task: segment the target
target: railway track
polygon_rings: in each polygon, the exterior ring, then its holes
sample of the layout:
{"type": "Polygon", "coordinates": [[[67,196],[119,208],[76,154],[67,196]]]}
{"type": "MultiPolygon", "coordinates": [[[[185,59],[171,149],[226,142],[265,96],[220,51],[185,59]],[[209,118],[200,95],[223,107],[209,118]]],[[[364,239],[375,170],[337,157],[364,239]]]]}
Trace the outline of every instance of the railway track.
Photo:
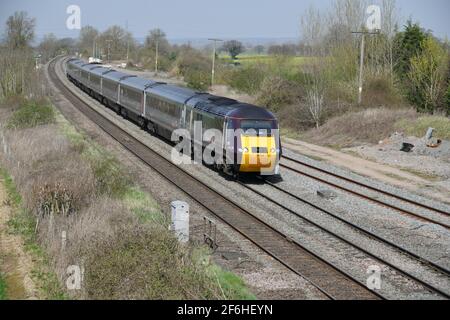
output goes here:
{"type": "MultiPolygon", "coordinates": [[[[379,263],[388,266],[392,269],[415,282],[419,283],[432,292],[434,292],[450,300],[450,293],[428,283],[427,282],[389,262],[382,259],[368,250],[348,240],[342,236],[300,214],[286,205],[280,199],[275,199],[263,192],[259,191],[252,187],[244,181],[237,181],[240,185],[266,199],[266,200],[290,213],[332,236],[353,247],[379,263]]],[[[332,217],[354,229],[361,234],[384,244],[392,247],[401,253],[410,257],[440,273],[443,277],[450,277],[450,270],[449,270],[438,265],[413,253],[402,247],[375,234],[339,217],[334,213],[296,195],[289,191],[279,187],[275,184],[269,181],[265,180],[264,183],[287,195],[324,213],[332,217]]]]}
{"type": "Polygon", "coordinates": [[[287,156],[283,156],[283,158],[295,164],[301,168],[308,168],[306,171],[285,163],[280,163],[281,167],[338,189],[369,201],[397,211],[404,215],[412,217],[422,221],[437,225],[450,230],[450,213],[442,209],[436,208],[405,197],[355,180],[323,169],[300,160],[287,156]],[[322,174],[328,178],[318,176],[317,174],[322,174]],[[308,170],[316,173],[308,173],[308,170]],[[345,186],[342,184],[348,184],[349,186],[345,186]],[[336,182],[329,181],[334,179],[336,182]],[[398,204],[392,203],[397,202],[398,204]]]}
{"type": "Polygon", "coordinates": [[[79,110],[125,148],[174,185],[215,216],[290,270],[305,279],[313,285],[329,299],[345,300],[354,299],[383,299],[382,295],[368,289],[356,279],[324,260],[320,257],[289,238],[283,233],[269,225],[233,201],[225,197],[184,170],[174,164],[132,136],[86,104],[82,99],[71,91],[59,78],[55,70],[56,64],[59,60],[55,59],[49,65],[49,76],[56,88],[79,110]]]}

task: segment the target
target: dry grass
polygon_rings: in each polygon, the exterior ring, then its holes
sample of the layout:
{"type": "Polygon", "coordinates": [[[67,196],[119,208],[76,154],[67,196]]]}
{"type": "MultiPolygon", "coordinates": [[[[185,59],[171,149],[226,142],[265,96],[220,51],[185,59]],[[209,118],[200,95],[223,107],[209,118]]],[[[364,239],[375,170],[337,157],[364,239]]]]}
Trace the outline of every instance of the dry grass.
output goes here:
{"type": "Polygon", "coordinates": [[[75,265],[84,268],[84,281],[81,291],[65,291],[70,298],[93,299],[160,299],[249,298],[253,297],[237,277],[224,272],[208,262],[207,254],[195,247],[179,245],[175,237],[168,229],[168,220],[151,198],[133,185],[116,159],[73,129],[58,113],[57,124],[50,124],[19,130],[0,129],[0,164],[9,172],[22,199],[18,201],[24,208],[23,212],[13,220],[14,230],[28,238],[28,243],[36,246],[33,241],[43,248],[50,261],[60,285],[64,288],[68,266],[75,265]],[[70,209],[63,212],[58,209],[62,199],[68,202],[70,209]],[[43,204],[50,206],[52,210],[42,211],[43,204]],[[63,242],[63,232],[67,238],[63,242]]]}
{"type": "Polygon", "coordinates": [[[370,143],[377,143],[381,140],[386,138],[396,130],[396,123],[401,120],[406,121],[414,121],[418,116],[414,110],[406,109],[398,109],[392,110],[385,108],[379,108],[377,109],[369,109],[357,112],[348,113],[330,120],[318,129],[309,130],[300,137],[307,141],[318,144],[341,148],[346,147],[351,147],[359,144],[370,143]]]}

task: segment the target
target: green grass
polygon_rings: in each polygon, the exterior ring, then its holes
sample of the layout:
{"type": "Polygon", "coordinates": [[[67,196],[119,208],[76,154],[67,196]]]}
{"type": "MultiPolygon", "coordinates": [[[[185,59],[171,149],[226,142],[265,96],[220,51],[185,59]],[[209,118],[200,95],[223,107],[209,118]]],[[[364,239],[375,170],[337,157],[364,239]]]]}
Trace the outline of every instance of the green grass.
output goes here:
{"type": "MultiPolygon", "coordinates": [[[[238,62],[244,65],[259,63],[270,64],[276,64],[280,59],[279,57],[270,55],[260,55],[244,54],[240,54],[236,60],[232,60],[229,55],[221,55],[220,58],[227,62],[238,62]]],[[[286,57],[282,57],[281,59],[288,62],[291,66],[300,66],[306,63],[312,58],[310,57],[296,56],[292,57],[288,56],[286,57]]]]}
{"type": "Polygon", "coordinates": [[[8,120],[7,124],[7,128],[12,129],[19,129],[30,128],[51,123],[55,121],[55,113],[53,108],[49,103],[42,101],[38,101],[28,100],[17,110],[16,110],[8,120]]]}
{"type": "Polygon", "coordinates": [[[9,233],[20,235],[24,242],[25,250],[33,256],[34,266],[31,276],[42,292],[48,299],[64,299],[65,297],[60,287],[55,273],[49,271],[49,263],[48,258],[44,251],[38,244],[35,232],[36,221],[35,217],[24,209],[22,205],[22,198],[17,190],[13,180],[6,170],[0,167],[0,172],[8,197],[7,201],[15,210],[14,214],[7,224],[9,233]]]}
{"type": "Polygon", "coordinates": [[[168,220],[166,216],[162,212],[159,206],[155,200],[151,198],[148,194],[142,191],[138,187],[130,186],[125,192],[122,198],[125,204],[139,219],[143,223],[157,223],[168,227],[168,220]]]}
{"type": "Polygon", "coordinates": [[[431,127],[436,130],[435,135],[436,137],[441,139],[450,140],[450,119],[446,117],[442,116],[423,116],[414,121],[409,121],[401,120],[396,123],[396,127],[404,131],[408,135],[419,137],[423,137],[426,133],[428,128],[431,127]]]}
{"type": "Polygon", "coordinates": [[[21,196],[18,192],[16,188],[13,180],[6,170],[2,168],[0,168],[0,176],[3,180],[4,186],[6,190],[9,204],[15,208],[17,208],[21,205],[22,201],[22,197],[21,196]]]}
{"type": "Polygon", "coordinates": [[[216,278],[226,298],[233,300],[256,300],[256,296],[249,291],[245,284],[243,280],[235,274],[231,272],[226,271],[216,265],[212,265],[210,268],[210,272],[212,272],[216,278]]]}
{"type": "Polygon", "coordinates": [[[0,301],[3,300],[7,300],[6,289],[6,283],[4,279],[4,278],[0,272],[0,301]]]}

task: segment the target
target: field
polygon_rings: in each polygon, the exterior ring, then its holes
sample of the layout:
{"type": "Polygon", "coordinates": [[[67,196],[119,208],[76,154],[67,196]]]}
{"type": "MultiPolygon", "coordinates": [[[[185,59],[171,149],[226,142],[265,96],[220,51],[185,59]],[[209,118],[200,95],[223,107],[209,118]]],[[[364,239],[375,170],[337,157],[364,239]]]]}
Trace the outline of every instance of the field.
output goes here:
{"type": "Polygon", "coordinates": [[[244,66],[258,64],[264,64],[273,65],[277,64],[281,61],[287,63],[292,67],[297,67],[305,64],[309,60],[313,58],[309,57],[300,56],[290,57],[284,57],[268,55],[240,54],[237,59],[233,60],[229,55],[221,55],[218,57],[225,62],[232,63],[238,63],[244,66]]]}

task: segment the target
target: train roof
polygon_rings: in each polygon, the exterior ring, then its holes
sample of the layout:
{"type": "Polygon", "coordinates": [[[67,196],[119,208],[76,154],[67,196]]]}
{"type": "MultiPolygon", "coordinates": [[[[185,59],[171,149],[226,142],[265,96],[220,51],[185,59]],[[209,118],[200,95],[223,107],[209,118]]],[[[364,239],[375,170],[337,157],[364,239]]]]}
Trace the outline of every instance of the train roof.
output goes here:
{"type": "Polygon", "coordinates": [[[162,84],[157,86],[149,88],[146,91],[152,94],[184,104],[186,101],[197,94],[195,91],[188,88],[179,87],[172,85],[162,84]]]}
{"type": "Polygon", "coordinates": [[[262,120],[276,120],[275,116],[267,109],[250,104],[240,102],[236,100],[224,97],[212,95],[208,93],[197,92],[191,89],[153,81],[153,80],[142,78],[112,69],[104,67],[98,64],[88,64],[81,60],[76,58],[68,60],[68,63],[79,65],[84,69],[97,74],[101,74],[104,78],[119,82],[127,86],[140,90],[144,90],[148,93],[152,94],[183,104],[187,104],[195,108],[218,116],[238,119],[242,119],[246,118],[262,120]]]}
{"type": "Polygon", "coordinates": [[[275,119],[273,114],[265,109],[254,105],[243,103],[233,99],[209,94],[199,94],[191,99],[186,103],[197,109],[223,117],[238,118],[268,119],[275,119]]]}
{"type": "Polygon", "coordinates": [[[101,65],[97,64],[86,63],[81,65],[81,69],[88,71],[90,71],[97,68],[101,67],[101,65]]]}
{"type": "Polygon", "coordinates": [[[271,112],[264,108],[250,104],[243,103],[239,103],[234,109],[227,113],[227,117],[231,118],[240,119],[244,119],[265,120],[276,120],[276,118],[271,112]]]}
{"type": "Polygon", "coordinates": [[[126,73],[120,72],[115,70],[111,70],[111,72],[109,72],[103,75],[104,78],[109,79],[115,81],[119,81],[124,78],[126,77],[130,77],[132,76],[126,73]]]}
{"type": "Polygon", "coordinates": [[[123,84],[129,87],[137,89],[141,91],[143,91],[149,86],[157,84],[158,83],[152,80],[134,76],[132,77],[128,77],[121,81],[121,84],[123,84]]]}
{"type": "Polygon", "coordinates": [[[111,68],[107,68],[103,66],[99,66],[96,68],[91,68],[90,71],[91,73],[101,76],[105,73],[108,72],[112,71],[112,69],[111,68]]]}

